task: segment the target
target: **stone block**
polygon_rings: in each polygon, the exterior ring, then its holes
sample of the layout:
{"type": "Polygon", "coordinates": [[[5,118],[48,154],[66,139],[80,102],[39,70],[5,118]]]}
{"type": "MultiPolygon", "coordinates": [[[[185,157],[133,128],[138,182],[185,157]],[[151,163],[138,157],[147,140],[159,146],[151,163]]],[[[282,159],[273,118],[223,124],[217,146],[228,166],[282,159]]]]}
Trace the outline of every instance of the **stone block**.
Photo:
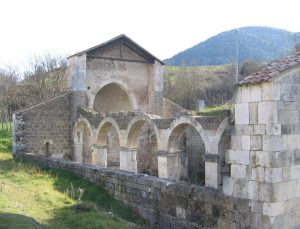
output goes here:
{"type": "Polygon", "coordinates": [[[275,102],[270,101],[266,102],[262,102],[258,103],[258,124],[268,124],[277,123],[277,103],[275,102]]]}
{"type": "Polygon", "coordinates": [[[290,170],[291,179],[296,179],[296,180],[300,179],[300,165],[294,165],[296,166],[292,166],[291,165],[290,170]]]}
{"type": "Polygon", "coordinates": [[[281,151],[279,152],[278,153],[278,167],[283,167],[290,166],[294,165],[295,158],[295,154],[294,151],[281,151]]]}
{"type": "Polygon", "coordinates": [[[247,175],[247,169],[246,165],[244,165],[232,164],[231,167],[231,177],[236,178],[242,179],[246,179],[247,175]]]}
{"type": "Polygon", "coordinates": [[[263,167],[257,167],[252,169],[251,170],[251,180],[257,181],[260,182],[264,182],[265,176],[265,168],[263,167]]]}
{"type": "Polygon", "coordinates": [[[273,200],[273,194],[272,192],[273,184],[269,183],[266,183],[262,182],[258,184],[258,191],[259,201],[264,202],[272,202],[273,200]]]}
{"type": "Polygon", "coordinates": [[[185,209],[181,207],[176,206],[176,217],[180,219],[186,219],[186,209],[185,209]]]}
{"type": "Polygon", "coordinates": [[[283,202],[280,202],[276,203],[264,203],[263,206],[263,213],[264,215],[273,216],[277,216],[285,213],[285,203],[283,202]]]}
{"type": "Polygon", "coordinates": [[[240,198],[246,199],[257,200],[258,200],[258,183],[255,181],[249,181],[242,179],[233,179],[233,196],[240,198]]]}
{"type": "Polygon", "coordinates": [[[250,151],[250,166],[251,168],[256,167],[256,151],[250,151]]]}
{"type": "MultiPolygon", "coordinates": [[[[296,191],[296,197],[299,198],[300,198],[300,179],[296,181],[298,182],[295,184],[297,184],[296,191]]],[[[299,205],[299,207],[300,207],[300,206],[299,205]]],[[[299,208],[299,210],[300,210],[300,209],[299,208]]]]}
{"type": "Polygon", "coordinates": [[[220,179],[219,164],[215,162],[207,162],[206,160],[205,165],[205,185],[209,187],[214,187],[212,188],[218,189],[220,183],[220,179]]]}
{"type": "Polygon", "coordinates": [[[244,87],[241,87],[241,91],[242,103],[247,103],[251,101],[251,91],[250,87],[246,86],[242,86],[244,87]]]}
{"type": "Polygon", "coordinates": [[[231,149],[235,149],[240,150],[242,149],[242,137],[240,136],[231,136],[231,149]]]}
{"type": "Polygon", "coordinates": [[[254,135],[265,135],[266,133],[266,125],[262,124],[260,125],[253,125],[253,129],[254,127],[253,131],[254,135]]]}
{"type": "Polygon", "coordinates": [[[250,150],[250,136],[244,135],[240,138],[243,138],[241,139],[242,141],[242,145],[241,149],[244,150],[250,150]]]}
{"type": "Polygon", "coordinates": [[[129,151],[120,151],[120,169],[123,170],[134,172],[137,172],[137,151],[133,150],[131,151],[127,150],[129,151]]]}
{"type": "Polygon", "coordinates": [[[283,143],[284,149],[291,150],[297,150],[295,149],[299,148],[299,135],[294,135],[290,134],[292,135],[283,135],[283,143]]]}
{"type": "Polygon", "coordinates": [[[253,135],[254,131],[253,129],[253,125],[244,125],[236,124],[233,126],[232,133],[230,134],[235,135],[253,135]]]}
{"type": "Polygon", "coordinates": [[[262,203],[258,201],[252,201],[250,202],[251,212],[260,213],[260,215],[263,211],[263,203],[262,203]]]}
{"type": "Polygon", "coordinates": [[[299,110],[300,105],[300,101],[278,101],[277,106],[278,106],[278,110],[287,111],[295,111],[299,110]]]}
{"type": "Polygon", "coordinates": [[[262,84],[262,100],[265,101],[273,101],[280,100],[280,86],[278,84],[267,82],[262,84]]]}
{"type": "Polygon", "coordinates": [[[258,200],[258,185],[257,181],[248,181],[248,199],[254,200],[258,200]]]}
{"type": "Polygon", "coordinates": [[[296,189],[297,181],[295,180],[289,180],[291,181],[286,181],[272,184],[272,193],[271,200],[273,200],[268,202],[279,202],[286,201],[292,199],[296,197],[296,189]]]}
{"type": "Polygon", "coordinates": [[[228,150],[225,158],[227,163],[232,164],[238,164],[249,165],[249,151],[235,150],[228,150]]]}
{"type": "Polygon", "coordinates": [[[248,181],[243,179],[233,179],[233,196],[236,197],[246,199],[248,199],[248,181]]]}
{"type": "Polygon", "coordinates": [[[249,104],[247,103],[241,103],[239,104],[235,104],[235,123],[238,124],[249,124],[249,104]]]}
{"type": "Polygon", "coordinates": [[[282,168],[282,177],[283,181],[286,181],[291,180],[291,168],[289,167],[286,167],[282,168]]]}
{"type": "Polygon", "coordinates": [[[280,136],[264,135],[262,139],[263,141],[263,151],[277,151],[284,150],[283,144],[283,140],[282,136],[280,136]]]}
{"type": "Polygon", "coordinates": [[[281,135],[281,124],[267,124],[266,127],[266,131],[267,135],[281,135]]]}
{"type": "Polygon", "coordinates": [[[265,171],[265,182],[272,183],[280,182],[282,181],[283,173],[282,168],[266,168],[265,171]]]}
{"type": "Polygon", "coordinates": [[[280,84],[280,99],[284,101],[300,101],[300,85],[296,84],[280,84]]]}
{"type": "Polygon", "coordinates": [[[299,111],[293,111],[286,110],[282,111],[278,111],[278,119],[277,117],[278,123],[283,124],[298,123],[299,117],[299,111]]]}
{"type": "Polygon", "coordinates": [[[278,167],[278,161],[279,155],[278,157],[278,152],[273,152],[257,151],[256,154],[256,166],[265,167],[278,167]]]}
{"type": "Polygon", "coordinates": [[[226,195],[231,196],[233,193],[233,179],[230,177],[224,176],[223,179],[223,193],[226,195]]]}
{"type": "Polygon", "coordinates": [[[250,87],[250,102],[260,102],[262,98],[262,89],[260,85],[254,85],[250,87]]]}
{"type": "Polygon", "coordinates": [[[251,136],[250,141],[251,142],[250,145],[250,149],[253,150],[262,150],[262,137],[261,135],[257,135],[255,136],[251,136]]]}

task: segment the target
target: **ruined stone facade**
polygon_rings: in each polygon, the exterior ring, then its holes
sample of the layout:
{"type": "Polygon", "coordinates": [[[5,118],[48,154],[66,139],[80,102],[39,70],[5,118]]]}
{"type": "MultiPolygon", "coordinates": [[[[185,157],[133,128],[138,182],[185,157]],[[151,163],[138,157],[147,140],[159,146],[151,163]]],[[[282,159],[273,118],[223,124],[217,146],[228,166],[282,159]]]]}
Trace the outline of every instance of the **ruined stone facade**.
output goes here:
{"type": "Polygon", "coordinates": [[[284,67],[278,64],[278,70],[273,72],[269,69],[247,78],[236,89],[234,112],[215,117],[190,116],[183,108],[163,98],[163,63],[125,35],[121,35],[105,43],[68,57],[69,88],[68,92],[14,113],[13,150],[15,157],[40,162],[50,166],[63,168],[97,183],[101,183],[118,199],[129,205],[152,225],[162,228],[300,228],[299,212],[300,182],[299,152],[300,144],[299,120],[300,88],[300,53],[295,54],[291,62],[284,61],[284,67]]]}

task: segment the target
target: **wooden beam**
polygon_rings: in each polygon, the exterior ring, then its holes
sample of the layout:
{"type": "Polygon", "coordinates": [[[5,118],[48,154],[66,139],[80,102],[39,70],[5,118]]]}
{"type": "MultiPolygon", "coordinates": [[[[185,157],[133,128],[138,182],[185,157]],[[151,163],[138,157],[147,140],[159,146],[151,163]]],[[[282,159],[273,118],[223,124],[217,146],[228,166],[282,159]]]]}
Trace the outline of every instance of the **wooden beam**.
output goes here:
{"type": "Polygon", "coordinates": [[[134,60],[130,59],[118,58],[109,57],[105,57],[97,56],[89,55],[86,57],[99,59],[112,60],[122,61],[131,62],[143,63],[150,64],[148,63],[154,64],[154,61],[148,61],[134,60]]]}

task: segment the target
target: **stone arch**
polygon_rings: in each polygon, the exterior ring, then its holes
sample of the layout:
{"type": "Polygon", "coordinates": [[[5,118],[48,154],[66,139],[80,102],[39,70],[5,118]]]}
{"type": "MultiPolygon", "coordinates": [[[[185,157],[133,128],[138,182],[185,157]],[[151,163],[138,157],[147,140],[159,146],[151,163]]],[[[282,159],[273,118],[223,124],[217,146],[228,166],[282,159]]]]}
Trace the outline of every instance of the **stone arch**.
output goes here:
{"type": "Polygon", "coordinates": [[[94,163],[101,166],[110,167],[114,167],[119,168],[120,164],[120,129],[118,125],[115,120],[109,117],[105,117],[100,123],[97,129],[96,134],[97,139],[96,140],[96,145],[94,145],[95,150],[94,159],[94,163]]]}
{"type": "MultiPolygon", "coordinates": [[[[193,118],[189,116],[182,116],[178,118],[177,118],[171,123],[169,128],[167,129],[166,140],[167,141],[169,142],[171,134],[173,133],[175,129],[180,127],[184,129],[185,128],[189,126],[193,127],[198,133],[205,145],[208,144],[209,140],[209,139],[204,129],[200,123],[193,118]]],[[[180,133],[179,134],[181,133],[179,128],[175,131],[180,133]]],[[[168,149],[169,151],[169,147],[168,145],[168,149]]]]}
{"type": "Polygon", "coordinates": [[[214,137],[213,144],[217,146],[218,147],[217,151],[218,155],[224,156],[224,154],[220,152],[220,148],[219,146],[222,140],[225,136],[224,137],[224,132],[226,129],[228,125],[228,117],[226,117],[221,123],[218,128],[214,137]]]}
{"type": "Polygon", "coordinates": [[[204,157],[207,151],[206,147],[208,140],[207,134],[199,122],[192,118],[187,116],[183,116],[185,117],[180,117],[174,120],[167,131],[167,142],[168,152],[170,153],[169,157],[175,157],[179,159],[176,159],[182,162],[178,165],[182,172],[179,179],[188,180],[192,183],[204,185],[205,181],[205,162],[204,157]]]}
{"type": "Polygon", "coordinates": [[[81,163],[83,162],[90,163],[92,162],[92,158],[91,143],[93,136],[93,131],[91,126],[89,122],[86,118],[79,118],[75,124],[74,126],[73,133],[74,154],[74,160],[81,163]]]}
{"type": "Polygon", "coordinates": [[[158,176],[158,171],[157,152],[160,139],[158,128],[151,118],[147,114],[142,116],[137,116],[132,119],[127,128],[126,134],[126,138],[127,144],[126,144],[128,151],[132,151],[136,152],[137,171],[142,173],[146,173],[150,175],[158,176]]]}
{"type": "Polygon", "coordinates": [[[137,110],[138,108],[137,102],[133,93],[127,85],[123,81],[115,79],[111,79],[103,82],[99,85],[99,89],[95,95],[93,99],[93,109],[98,112],[104,113],[108,112],[127,111],[137,110]]]}

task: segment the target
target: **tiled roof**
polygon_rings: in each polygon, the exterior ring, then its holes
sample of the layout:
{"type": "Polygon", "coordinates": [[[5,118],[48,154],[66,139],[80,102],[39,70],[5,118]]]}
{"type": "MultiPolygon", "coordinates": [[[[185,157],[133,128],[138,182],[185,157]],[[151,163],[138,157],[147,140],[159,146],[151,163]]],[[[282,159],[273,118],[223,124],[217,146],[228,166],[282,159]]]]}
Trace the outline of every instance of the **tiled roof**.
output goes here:
{"type": "Polygon", "coordinates": [[[239,85],[252,84],[256,84],[260,83],[264,81],[268,81],[277,76],[282,72],[283,72],[295,66],[300,64],[300,52],[294,52],[294,53],[279,60],[275,61],[271,63],[266,67],[261,70],[246,77],[237,84],[239,85]]]}

